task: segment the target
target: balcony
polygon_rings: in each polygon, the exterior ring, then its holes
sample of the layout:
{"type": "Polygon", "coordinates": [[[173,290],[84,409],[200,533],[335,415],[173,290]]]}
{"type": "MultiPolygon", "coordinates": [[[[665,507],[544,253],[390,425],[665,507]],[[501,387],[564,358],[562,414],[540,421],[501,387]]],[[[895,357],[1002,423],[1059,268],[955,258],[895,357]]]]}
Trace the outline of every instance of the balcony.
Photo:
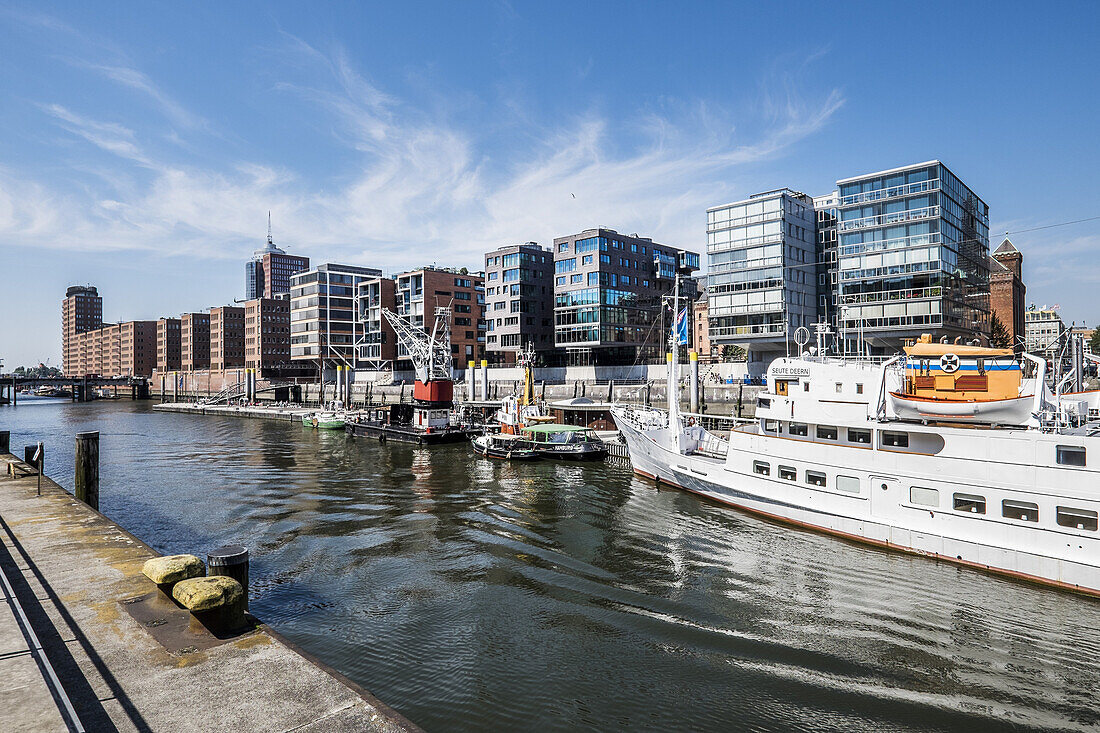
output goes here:
{"type": "Polygon", "coordinates": [[[879,189],[841,197],[838,206],[842,207],[912,195],[939,189],[941,184],[938,178],[933,180],[920,181],[907,184],[879,189]]]}
{"type": "Polygon", "coordinates": [[[784,335],[786,332],[785,324],[769,324],[751,325],[731,327],[711,327],[709,333],[711,339],[715,339],[737,337],[759,337],[784,335]]]}
{"type": "Polygon", "coordinates": [[[923,208],[889,213],[852,220],[838,222],[838,231],[849,231],[917,220],[940,217],[940,206],[931,206],[923,208]]]}

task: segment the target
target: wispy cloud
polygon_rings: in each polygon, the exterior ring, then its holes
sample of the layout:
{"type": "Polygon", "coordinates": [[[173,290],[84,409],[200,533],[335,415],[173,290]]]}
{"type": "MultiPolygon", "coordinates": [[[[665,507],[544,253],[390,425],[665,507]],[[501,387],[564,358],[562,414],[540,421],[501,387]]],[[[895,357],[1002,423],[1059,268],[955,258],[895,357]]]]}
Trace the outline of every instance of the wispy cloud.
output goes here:
{"type": "MultiPolygon", "coordinates": [[[[148,185],[120,185],[66,195],[68,228],[52,220],[47,209],[59,199],[44,181],[28,187],[23,180],[0,176],[0,233],[10,241],[73,249],[158,247],[213,258],[240,258],[262,237],[265,212],[272,209],[280,241],[317,259],[347,259],[394,269],[434,261],[475,266],[484,250],[510,242],[540,240],[599,224],[645,233],[659,240],[702,249],[702,211],[727,194],[728,182],[739,166],[775,158],[825,126],[845,101],[836,89],[808,99],[792,84],[761,103],[767,113],[757,120],[697,103],[681,105],[689,114],[638,110],[637,123],[622,123],[593,111],[548,125],[527,119],[511,128],[484,130],[376,87],[339,49],[326,54],[292,37],[283,51],[311,70],[310,81],[275,85],[309,116],[324,118],[350,161],[341,177],[320,181],[273,163],[235,159],[218,168],[202,167],[160,151],[148,141],[164,137],[160,132],[138,132],[118,122],[97,120],[54,102],[41,107],[61,128],[119,159],[117,168],[102,170],[99,180],[126,180],[125,165],[140,167],[148,185]],[[743,120],[760,130],[751,137],[736,130],[743,120]]],[[[129,67],[97,65],[98,72],[155,100],[173,124],[199,126],[204,118],[183,108],[146,76],[129,67]]]]}

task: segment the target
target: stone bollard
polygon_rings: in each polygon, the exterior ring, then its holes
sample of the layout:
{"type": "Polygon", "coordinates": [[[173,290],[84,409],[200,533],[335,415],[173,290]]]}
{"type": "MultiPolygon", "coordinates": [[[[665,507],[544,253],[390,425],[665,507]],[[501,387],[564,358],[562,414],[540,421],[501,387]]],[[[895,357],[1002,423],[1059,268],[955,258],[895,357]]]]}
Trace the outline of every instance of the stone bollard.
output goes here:
{"type": "Polygon", "coordinates": [[[241,585],[244,595],[244,609],[248,609],[249,559],[247,548],[239,545],[231,545],[218,548],[208,553],[207,562],[208,574],[212,576],[224,576],[232,578],[241,585]]]}
{"type": "Polygon", "coordinates": [[[74,493],[76,498],[98,511],[99,489],[99,431],[78,433],[76,437],[75,470],[74,493]]]}

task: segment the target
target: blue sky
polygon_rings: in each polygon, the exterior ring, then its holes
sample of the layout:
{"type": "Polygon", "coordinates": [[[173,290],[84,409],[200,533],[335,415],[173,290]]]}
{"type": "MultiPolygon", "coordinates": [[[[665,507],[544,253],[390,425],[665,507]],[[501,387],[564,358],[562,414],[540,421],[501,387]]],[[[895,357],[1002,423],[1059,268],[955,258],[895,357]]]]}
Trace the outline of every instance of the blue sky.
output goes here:
{"type": "MultiPolygon", "coordinates": [[[[263,240],[270,209],[277,244],[315,260],[374,265],[390,271],[431,263],[477,268],[483,250],[518,241],[541,241],[599,224],[704,251],[706,207],[785,185],[818,195],[832,190],[836,179],[939,157],[990,204],[994,247],[1004,233],[1100,215],[1096,172],[1100,170],[1098,4],[928,3],[896,10],[876,4],[590,3],[0,3],[0,356],[8,367],[60,357],[60,301],[68,284],[98,285],[108,320],[149,319],[225,303],[243,296],[243,261],[263,240]]],[[[1061,304],[1065,320],[1100,322],[1093,295],[1100,280],[1098,221],[1013,235],[1024,254],[1029,301],[1061,304]]]]}

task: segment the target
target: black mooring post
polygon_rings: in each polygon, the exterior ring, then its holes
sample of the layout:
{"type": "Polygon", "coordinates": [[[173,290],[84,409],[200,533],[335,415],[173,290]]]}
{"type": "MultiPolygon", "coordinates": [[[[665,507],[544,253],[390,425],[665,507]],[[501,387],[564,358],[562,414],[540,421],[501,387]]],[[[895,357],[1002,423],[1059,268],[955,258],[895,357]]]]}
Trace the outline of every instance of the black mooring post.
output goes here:
{"type": "Polygon", "coordinates": [[[230,545],[218,548],[208,553],[207,560],[208,574],[212,576],[217,575],[230,577],[238,581],[244,592],[244,606],[247,611],[248,604],[249,558],[247,549],[239,545],[230,545]]]}
{"type": "Polygon", "coordinates": [[[79,433],[76,436],[75,472],[74,493],[77,499],[98,510],[99,494],[99,431],[79,433]]]}

